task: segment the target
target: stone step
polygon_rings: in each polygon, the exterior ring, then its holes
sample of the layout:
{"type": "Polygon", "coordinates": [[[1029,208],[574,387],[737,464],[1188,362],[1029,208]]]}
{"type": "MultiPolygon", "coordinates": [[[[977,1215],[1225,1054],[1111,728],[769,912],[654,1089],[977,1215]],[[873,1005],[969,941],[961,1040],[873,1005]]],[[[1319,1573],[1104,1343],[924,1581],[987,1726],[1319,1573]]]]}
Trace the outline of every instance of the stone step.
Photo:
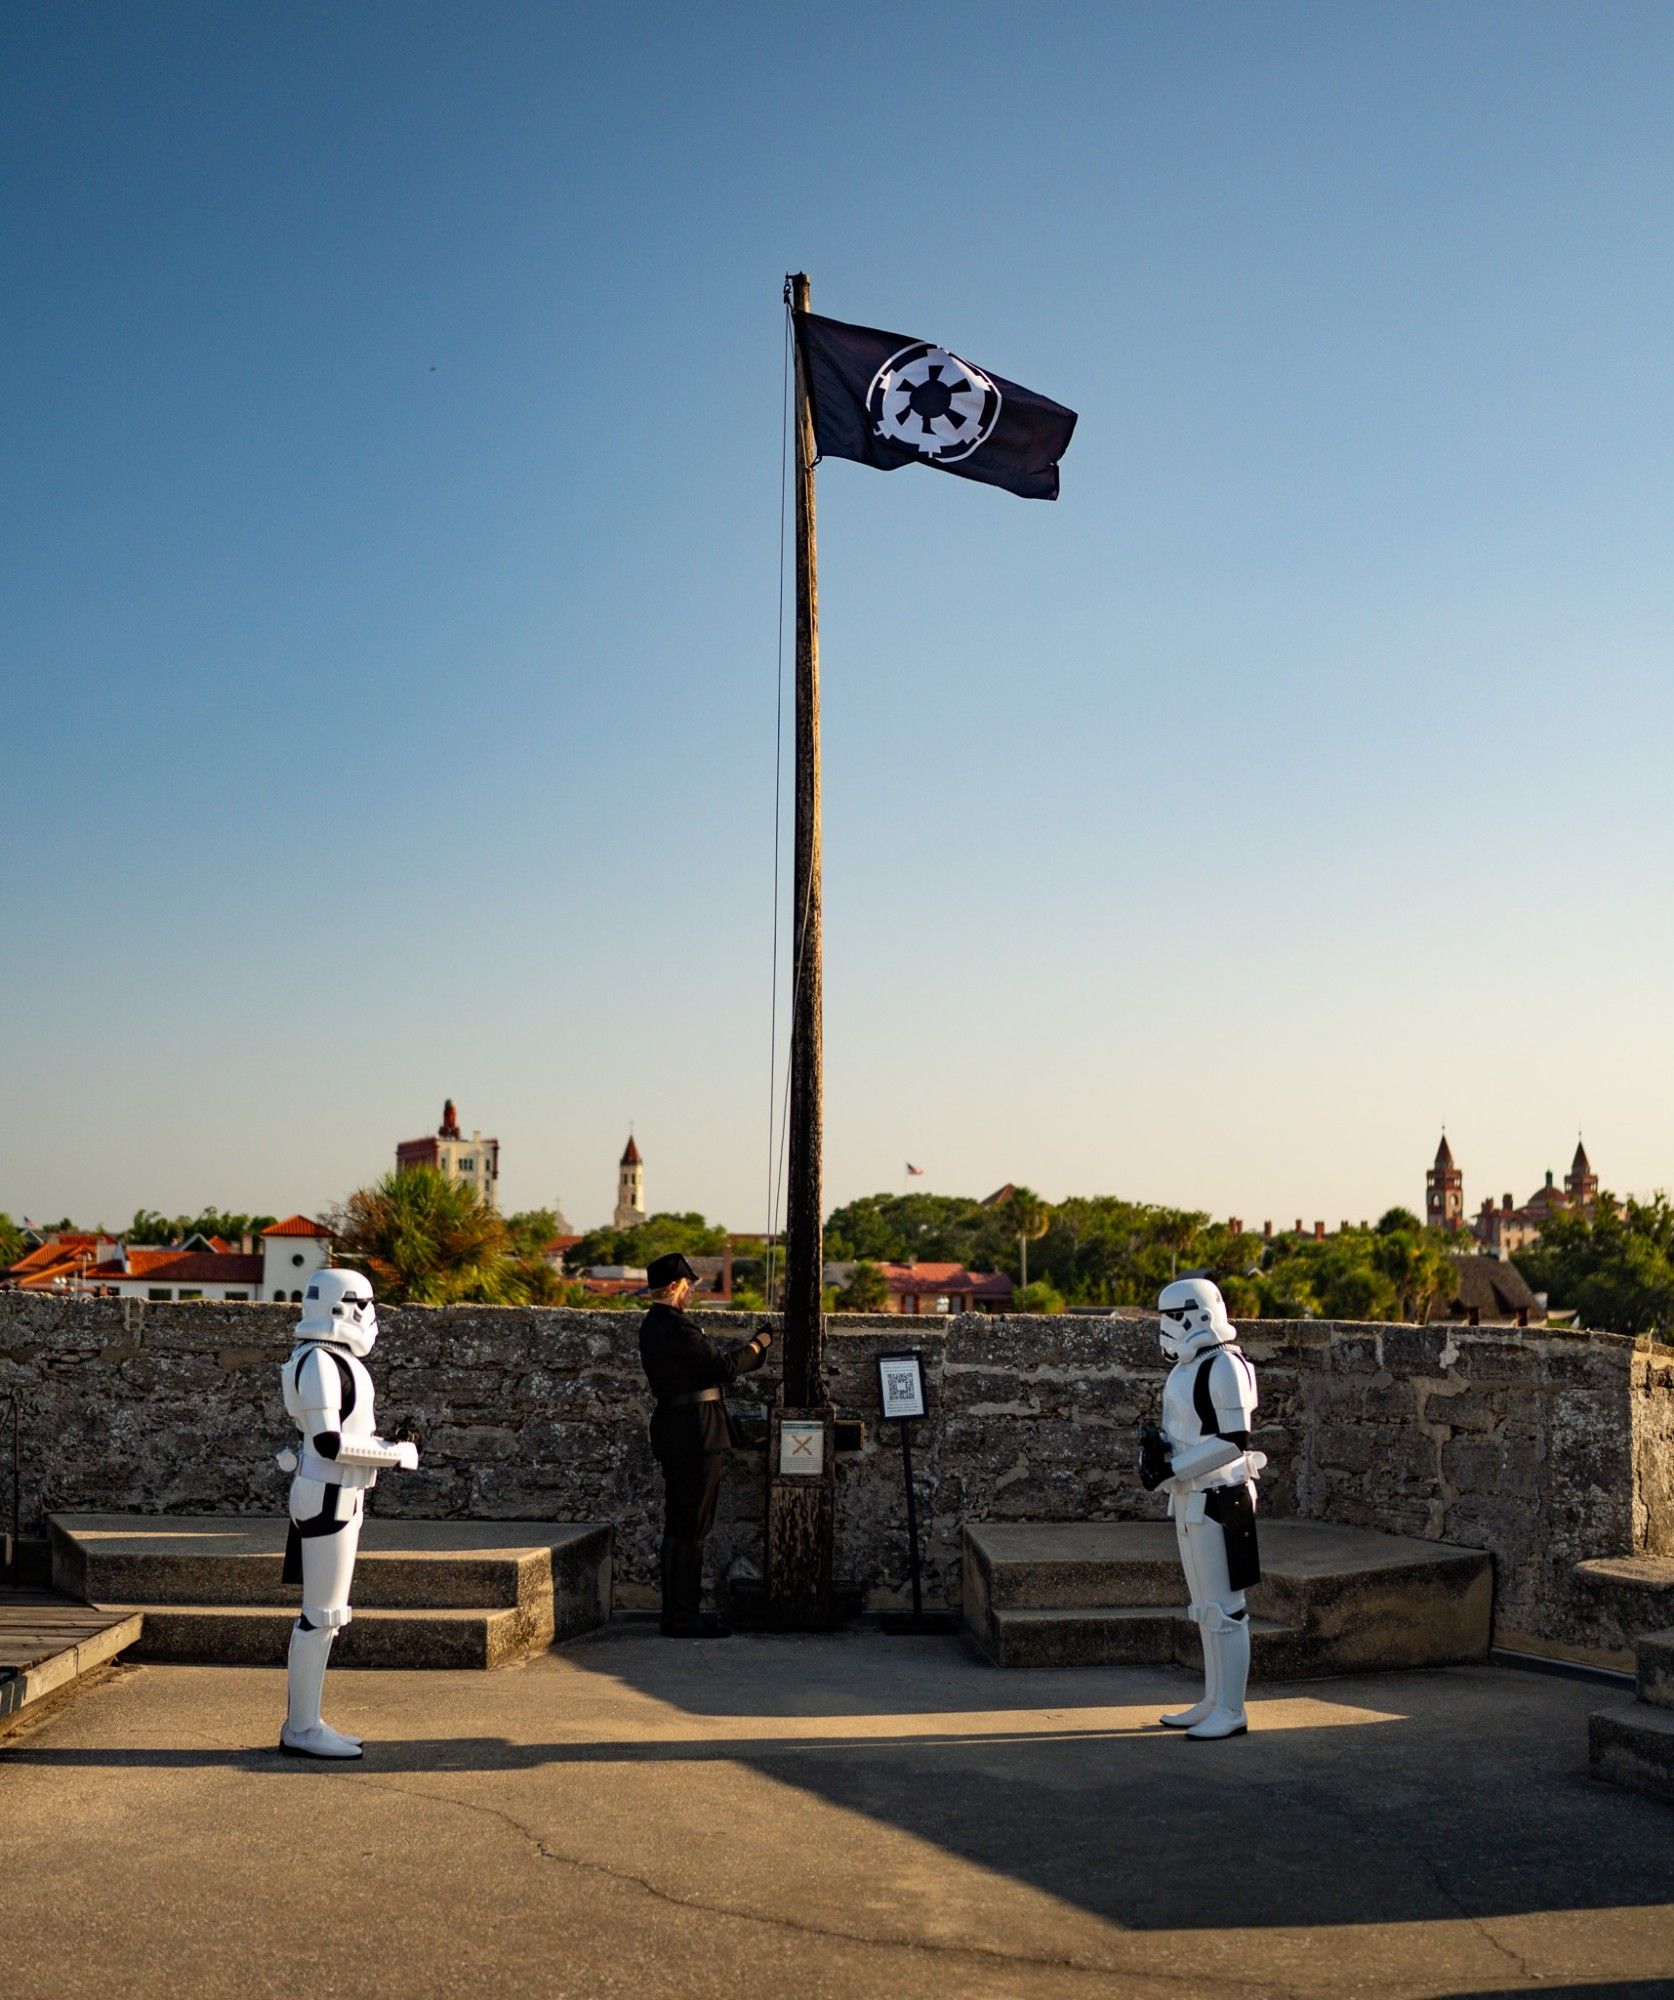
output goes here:
{"type": "Polygon", "coordinates": [[[994,1611],[983,1650],[998,1666],[1013,1668],[1155,1664],[1172,1664],[1175,1652],[1175,1627],[1185,1615],[1180,1607],[1077,1608],[1001,1608],[994,1611]]]}
{"type": "Polygon", "coordinates": [[[1574,1575],[1589,1599],[1593,1663],[1633,1672],[1635,1644],[1642,1635],[1659,1633],[1674,1625],[1674,1558],[1663,1556],[1616,1556],[1583,1559],[1574,1565],[1574,1575]]]}
{"type": "MultiPolygon", "coordinates": [[[[1012,1668],[1177,1664],[1200,1668],[1202,1657],[1198,1632],[1183,1606],[1032,1609],[1002,1609],[993,1614],[992,1649],[984,1648],[996,1665],[1012,1668]]],[[[1279,1677],[1294,1674],[1302,1636],[1295,1628],[1252,1617],[1252,1676],[1279,1677]]]]}
{"type": "MultiPolygon", "coordinates": [[[[1255,1637],[1252,1672],[1272,1677],[1451,1663],[1486,1657],[1492,1624],[1492,1563],[1484,1552],[1322,1523],[1264,1519],[1260,1525],[1263,1578],[1247,1595],[1255,1637]]],[[[1162,1644],[1137,1614],[1179,1619],[1184,1591],[1171,1523],[967,1523],[963,1535],[963,1611],[965,1627],[981,1651],[998,1664],[1094,1664],[1141,1656],[1121,1649],[1162,1644]]],[[[1185,1640],[1169,1624],[1172,1657],[1198,1659],[1195,1630],[1187,1622],[1185,1640]]]]}
{"type": "Polygon", "coordinates": [[[1637,1694],[1640,1702],[1663,1710],[1674,1710],[1674,1628],[1644,1635],[1635,1641],[1637,1694]]]}
{"type": "MultiPolygon", "coordinates": [[[[485,1669],[511,1664],[540,1645],[538,1622],[516,1607],[367,1610],[357,1608],[349,1625],[341,1630],[332,1650],[331,1666],[400,1669],[485,1669]]],[[[142,1662],[244,1665],[284,1665],[297,1607],[169,1604],[132,1608],[142,1616],[142,1631],[129,1656],[142,1662]]]]}
{"type": "Polygon", "coordinates": [[[1124,1523],[985,1524],[967,1532],[977,1542],[988,1579],[988,1599],[994,1608],[1070,1609],[1108,1607],[1177,1606],[1182,1600],[1182,1580],[1174,1530],[1170,1523],[1134,1522],[1124,1523]]]}
{"type": "MultiPolygon", "coordinates": [[[[611,1603],[611,1530],[601,1523],[420,1521],[372,1517],[365,1522],[352,1593],[356,1616],[332,1655],[341,1665],[497,1666],[605,1622],[611,1603]]],[[[54,1577],[59,1587],[94,1604],[146,1614],[136,1657],[157,1660],[254,1663],[283,1659],[301,1592],[281,1579],[287,1525],[283,1517],[60,1515],[51,1518],[54,1577]]]]}
{"type": "Polygon", "coordinates": [[[1674,1800],[1674,1709],[1633,1699],[1593,1713],[1589,1722],[1589,1765],[1595,1777],[1659,1797],[1674,1800]]]}

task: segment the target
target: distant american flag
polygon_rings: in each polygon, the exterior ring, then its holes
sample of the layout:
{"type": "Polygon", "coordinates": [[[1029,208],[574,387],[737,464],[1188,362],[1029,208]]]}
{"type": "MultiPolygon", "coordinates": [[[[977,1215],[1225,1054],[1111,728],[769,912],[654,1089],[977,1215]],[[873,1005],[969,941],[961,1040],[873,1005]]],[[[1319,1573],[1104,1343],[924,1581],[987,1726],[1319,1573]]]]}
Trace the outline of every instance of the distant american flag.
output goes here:
{"type": "Polygon", "coordinates": [[[926,1170],[909,1162],[907,1162],[905,1166],[906,1175],[910,1176],[921,1177],[926,1170]]]}

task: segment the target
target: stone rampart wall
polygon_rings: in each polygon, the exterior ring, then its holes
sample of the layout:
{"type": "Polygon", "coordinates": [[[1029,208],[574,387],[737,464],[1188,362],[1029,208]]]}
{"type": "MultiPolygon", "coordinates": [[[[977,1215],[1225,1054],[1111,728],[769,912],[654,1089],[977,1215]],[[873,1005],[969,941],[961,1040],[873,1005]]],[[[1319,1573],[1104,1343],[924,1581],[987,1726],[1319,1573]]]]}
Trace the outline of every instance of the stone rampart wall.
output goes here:
{"type": "MultiPolygon", "coordinates": [[[[1499,1641],[1549,1651],[1590,1646],[1589,1607],[1570,1574],[1581,1556],[1674,1552],[1674,1355],[1618,1336],[1256,1321],[1241,1336],[1262,1374],[1263,1511],[1373,1526],[1485,1548],[1496,1556],[1499,1641]]],[[[905,1512],[898,1438],[875,1423],[877,1354],[910,1344],[923,1351],[930,1413],[913,1440],[928,1599],[957,1602],[961,1520],[1141,1518],[1163,1511],[1133,1478],[1136,1425],[1157,1412],[1162,1375],[1152,1319],[964,1316],[935,1321],[850,1317],[834,1320],[826,1374],[839,1413],[867,1421],[863,1449],[839,1458],[838,1574],[876,1605],[899,1601],[906,1590],[905,1512]]],[[[21,1398],[23,1531],[38,1532],[47,1511],[243,1512],[281,1509],[285,1484],[270,1455],[286,1436],[276,1373],[291,1344],[292,1309],[257,1305],[151,1304],[0,1294],[0,1395],[21,1398]]],[[[381,1422],[415,1426],[425,1458],[418,1475],[386,1475],[373,1504],[387,1514],[599,1519],[615,1524],[620,1599],[648,1603],[656,1566],[658,1478],[645,1438],[646,1401],[632,1315],[469,1307],[386,1309],[375,1363],[381,1422]]],[[[760,1448],[735,1455],[712,1548],[719,1573],[760,1563],[764,1460],[760,1448]]],[[[735,1402],[747,1414],[773,1387],[760,1375],[740,1382],[735,1402]]],[[[749,1321],[713,1314],[716,1333],[747,1333],[749,1321]]]]}

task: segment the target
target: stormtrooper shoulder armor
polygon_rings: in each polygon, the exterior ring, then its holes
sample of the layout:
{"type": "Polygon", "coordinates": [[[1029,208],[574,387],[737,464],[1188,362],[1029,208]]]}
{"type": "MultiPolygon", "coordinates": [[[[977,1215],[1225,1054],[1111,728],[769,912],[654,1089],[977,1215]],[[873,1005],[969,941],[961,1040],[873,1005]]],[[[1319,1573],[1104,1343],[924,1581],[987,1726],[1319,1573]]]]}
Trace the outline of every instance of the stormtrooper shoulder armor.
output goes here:
{"type": "Polygon", "coordinates": [[[1224,1434],[1233,1432],[1250,1433],[1254,1428],[1258,1394],[1254,1368],[1240,1351],[1222,1346],[1202,1366],[1200,1382],[1207,1391],[1207,1400],[1213,1412],[1214,1422],[1203,1427],[1224,1434]]]}
{"type": "Polygon", "coordinates": [[[341,1368],[337,1360],[318,1346],[304,1348],[292,1364],[297,1406],[304,1416],[329,1415],[331,1422],[318,1427],[336,1429],[346,1400],[345,1386],[352,1398],[353,1388],[352,1376],[345,1385],[346,1369],[341,1368]]]}

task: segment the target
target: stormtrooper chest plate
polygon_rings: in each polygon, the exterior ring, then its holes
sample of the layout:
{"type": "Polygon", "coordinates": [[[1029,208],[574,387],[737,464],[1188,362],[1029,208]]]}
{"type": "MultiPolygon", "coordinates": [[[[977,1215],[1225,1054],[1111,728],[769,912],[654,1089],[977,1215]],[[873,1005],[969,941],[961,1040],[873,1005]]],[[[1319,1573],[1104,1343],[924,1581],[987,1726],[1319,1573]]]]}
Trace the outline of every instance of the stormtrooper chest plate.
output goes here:
{"type": "Polygon", "coordinates": [[[1204,1364],[1204,1357],[1193,1357],[1174,1366],[1166,1380],[1163,1397],[1162,1428],[1171,1446],[1178,1449],[1197,1443],[1207,1434],[1200,1418],[1195,1403],[1194,1392],[1197,1375],[1204,1364]]]}
{"type": "MultiPolygon", "coordinates": [[[[326,1371],[327,1385],[334,1383],[339,1393],[338,1420],[335,1426],[343,1436],[375,1436],[374,1383],[363,1361],[341,1349],[320,1349],[318,1362],[326,1371]]],[[[283,1396],[287,1412],[301,1430],[307,1431],[303,1403],[298,1392],[298,1380],[311,1350],[306,1347],[284,1365],[283,1396]]]]}

